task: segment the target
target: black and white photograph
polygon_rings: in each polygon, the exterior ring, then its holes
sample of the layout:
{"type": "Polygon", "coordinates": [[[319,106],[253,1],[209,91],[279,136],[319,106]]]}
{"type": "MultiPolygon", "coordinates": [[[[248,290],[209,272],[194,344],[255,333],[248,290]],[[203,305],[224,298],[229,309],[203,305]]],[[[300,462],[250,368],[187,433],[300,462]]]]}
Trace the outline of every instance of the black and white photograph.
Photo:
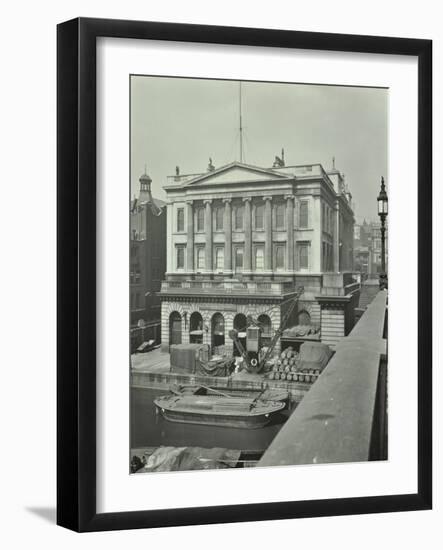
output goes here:
{"type": "Polygon", "coordinates": [[[124,546],[142,550],[276,550],[276,546],[332,550],[433,550],[441,538],[443,486],[438,480],[443,448],[438,422],[443,418],[441,333],[443,310],[441,285],[443,217],[443,166],[437,153],[443,148],[443,38],[439,5],[429,0],[404,7],[378,0],[360,7],[350,0],[258,3],[229,0],[217,4],[201,0],[156,2],[87,0],[24,2],[8,3],[3,11],[2,162],[2,364],[1,547],[15,550],[44,545],[45,549],[119,550],[124,546]]]}
{"type": "Polygon", "coordinates": [[[129,238],[129,311],[130,429],[129,469],[132,474],[200,470],[327,464],[389,460],[387,326],[389,256],[388,219],[388,137],[389,89],[381,87],[344,86],[322,84],[227,80],[130,75],[130,178],[128,182],[129,238]]]}

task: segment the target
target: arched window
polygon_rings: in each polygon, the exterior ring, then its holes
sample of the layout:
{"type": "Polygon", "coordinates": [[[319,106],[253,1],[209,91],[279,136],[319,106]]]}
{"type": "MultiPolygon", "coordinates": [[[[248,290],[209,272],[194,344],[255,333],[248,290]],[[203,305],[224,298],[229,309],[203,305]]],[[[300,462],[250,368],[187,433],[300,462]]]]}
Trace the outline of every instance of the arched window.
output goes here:
{"type": "Polygon", "coordinates": [[[271,320],[269,316],[265,314],[261,314],[257,319],[260,326],[262,330],[262,344],[267,347],[270,343],[272,336],[272,325],[271,320]]]}
{"type": "Polygon", "coordinates": [[[201,344],[203,341],[203,320],[202,315],[198,312],[193,312],[190,317],[190,343],[197,343],[201,344]]]}
{"type": "Polygon", "coordinates": [[[170,345],[181,344],[182,342],[182,319],[180,313],[175,311],[170,314],[169,321],[169,330],[170,336],[169,341],[170,345]]]}
{"type": "Polygon", "coordinates": [[[265,336],[270,336],[271,334],[271,329],[272,325],[271,320],[269,316],[265,314],[263,314],[259,316],[257,320],[261,327],[263,332],[261,333],[265,336]]]}
{"type": "Polygon", "coordinates": [[[234,317],[234,321],[233,323],[234,329],[240,332],[245,332],[246,330],[247,320],[245,315],[241,313],[239,313],[234,317]]]}
{"type": "Polygon", "coordinates": [[[212,318],[212,332],[211,330],[213,352],[217,353],[217,348],[220,346],[224,346],[225,342],[225,324],[223,315],[220,313],[215,313],[212,318]]]}
{"type": "MultiPolygon", "coordinates": [[[[244,314],[239,313],[234,317],[233,324],[234,329],[238,332],[238,336],[241,343],[245,348],[246,344],[246,332],[247,320],[244,314]]],[[[238,351],[237,346],[234,345],[234,356],[240,356],[240,352],[238,351]]]]}
{"type": "Polygon", "coordinates": [[[311,325],[311,319],[310,314],[305,310],[303,310],[298,313],[298,318],[297,318],[299,326],[300,325],[307,326],[307,325],[311,325]]]}

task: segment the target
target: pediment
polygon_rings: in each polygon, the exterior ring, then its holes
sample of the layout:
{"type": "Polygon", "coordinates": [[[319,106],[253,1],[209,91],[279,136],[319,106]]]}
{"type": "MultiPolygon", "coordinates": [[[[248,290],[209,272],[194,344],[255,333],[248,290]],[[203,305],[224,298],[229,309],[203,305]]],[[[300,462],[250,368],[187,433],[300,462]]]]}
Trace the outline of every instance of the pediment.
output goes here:
{"type": "Polygon", "coordinates": [[[278,173],[272,170],[236,163],[229,165],[200,176],[188,182],[187,186],[203,186],[223,184],[232,184],[246,182],[254,182],[292,179],[287,175],[278,173]]]}

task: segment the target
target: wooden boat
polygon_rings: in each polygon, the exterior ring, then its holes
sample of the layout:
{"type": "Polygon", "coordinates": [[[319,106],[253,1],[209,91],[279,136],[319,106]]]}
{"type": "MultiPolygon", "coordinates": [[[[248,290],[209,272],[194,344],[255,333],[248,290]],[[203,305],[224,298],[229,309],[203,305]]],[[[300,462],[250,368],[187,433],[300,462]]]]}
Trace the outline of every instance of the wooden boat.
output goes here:
{"type": "Polygon", "coordinates": [[[168,421],[180,423],[187,423],[237,428],[261,428],[269,423],[273,415],[285,408],[285,403],[278,401],[272,401],[260,399],[260,394],[254,399],[246,397],[233,397],[221,393],[217,395],[168,395],[157,398],[154,402],[158,412],[168,421]]]}
{"type": "Polygon", "coordinates": [[[269,388],[265,388],[264,390],[257,390],[237,388],[223,387],[218,388],[202,385],[179,385],[177,384],[170,387],[171,393],[180,396],[190,395],[209,396],[217,397],[221,395],[232,397],[256,398],[260,393],[263,400],[274,401],[281,401],[288,405],[289,397],[289,393],[287,390],[278,388],[273,389],[269,388]]]}

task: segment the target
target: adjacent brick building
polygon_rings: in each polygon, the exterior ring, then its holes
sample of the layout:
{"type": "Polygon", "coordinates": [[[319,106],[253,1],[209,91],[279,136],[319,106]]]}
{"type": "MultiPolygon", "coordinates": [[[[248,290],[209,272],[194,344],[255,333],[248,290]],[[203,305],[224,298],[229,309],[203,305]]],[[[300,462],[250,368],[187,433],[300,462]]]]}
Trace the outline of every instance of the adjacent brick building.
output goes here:
{"type": "Polygon", "coordinates": [[[143,340],[154,338],[159,344],[161,340],[161,313],[160,300],[158,293],[161,288],[161,281],[165,278],[166,264],[166,212],[165,203],[151,197],[151,179],[146,173],[140,177],[140,187],[139,196],[131,201],[130,224],[130,316],[131,332],[134,343],[133,348],[143,340]]]}

